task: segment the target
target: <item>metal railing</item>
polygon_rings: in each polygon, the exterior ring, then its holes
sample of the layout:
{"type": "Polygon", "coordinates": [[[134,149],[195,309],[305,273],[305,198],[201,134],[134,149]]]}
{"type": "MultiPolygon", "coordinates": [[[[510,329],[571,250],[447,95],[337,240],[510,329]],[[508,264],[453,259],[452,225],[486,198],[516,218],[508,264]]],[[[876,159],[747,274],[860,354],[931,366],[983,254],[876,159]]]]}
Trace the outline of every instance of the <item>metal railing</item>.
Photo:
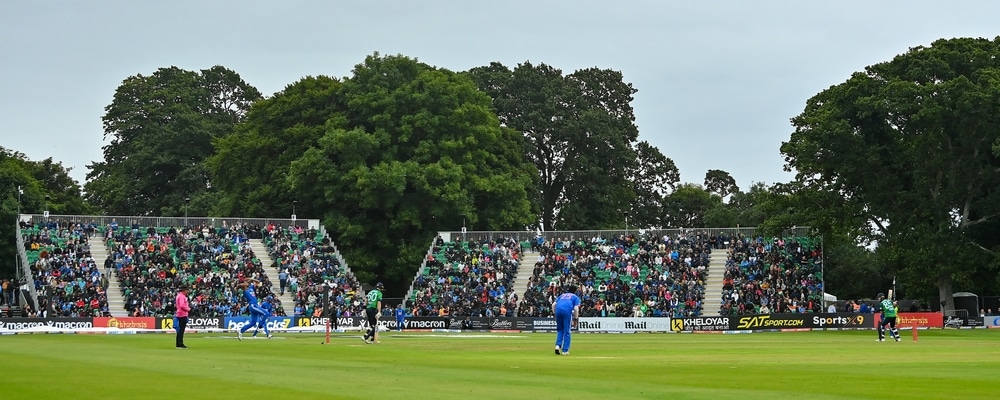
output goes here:
{"type": "MultiPolygon", "coordinates": [[[[540,236],[546,239],[586,239],[597,237],[609,239],[631,234],[644,237],[687,236],[699,234],[713,236],[724,236],[733,237],[737,236],[752,237],[765,236],[755,227],[738,227],[734,228],[687,228],[653,229],[582,230],[570,231],[537,231],[533,230],[515,231],[443,231],[438,234],[448,241],[456,241],[507,238],[514,238],[520,241],[536,239],[540,236]]],[[[813,233],[810,227],[793,227],[783,231],[780,236],[785,237],[803,237],[812,235],[813,233]]],[[[766,235],[771,238],[774,235],[766,235]]]]}
{"type": "MultiPolygon", "coordinates": [[[[37,297],[37,293],[35,289],[34,278],[32,275],[26,254],[24,238],[20,233],[20,228],[19,223],[15,223],[16,240],[16,244],[17,248],[19,265],[17,267],[18,274],[23,278],[24,286],[27,286],[31,304],[34,310],[39,311],[39,303],[37,297]]],[[[21,285],[20,278],[18,284],[21,285]]]]}
{"type": "Polygon", "coordinates": [[[284,228],[293,227],[320,229],[319,219],[262,218],[224,217],[187,216],[172,217],[122,216],[82,215],[51,215],[47,217],[41,214],[22,214],[19,219],[34,225],[55,222],[61,226],[72,224],[90,224],[100,227],[107,227],[113,223],[117,223],[120,227],[129,228],[136,226],[142,229],[150,227],[176,227],[207,226],[217,228],[225,226],[244,225],[256,225],[264,227],[272,223],[284,228]]]}

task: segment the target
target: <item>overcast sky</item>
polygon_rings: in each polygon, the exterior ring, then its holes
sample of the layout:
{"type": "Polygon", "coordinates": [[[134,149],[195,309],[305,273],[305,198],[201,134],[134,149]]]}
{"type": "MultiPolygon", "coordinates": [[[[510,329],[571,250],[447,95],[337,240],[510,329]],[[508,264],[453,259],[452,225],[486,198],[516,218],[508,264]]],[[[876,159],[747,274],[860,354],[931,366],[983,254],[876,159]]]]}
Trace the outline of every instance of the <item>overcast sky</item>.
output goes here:
{"type": "Polygon", "coordinates": [[[307,75],[349,76],[352,67],[374,52],[405,55],[437,67],[460,71],[498,61],[511,68],[522,62],[545,63],[569,73],[589,66],[617,70],[638,90],[633,103],[641,140],[649,141],[677,164],[683,182],[702,183],[707,169],[727,170],[745,191],[752,182],[788,182],[794,177],[784,172],[779,147],[791,134],[790,118],[802,112],[806,100],[829,86],[843,82],[853,73],[940,38],[1000,36],[1000,1],[541,1],[185,1],[59,1],[3,0],[0,4],[0,146],[27,154],[33,161],[51,157],[72,169],[71,175],[82,184],[91,162],[103,159],[102,114],[124,78],[171,65],[194,71],[222,64],[268,96],[307,75]]]}

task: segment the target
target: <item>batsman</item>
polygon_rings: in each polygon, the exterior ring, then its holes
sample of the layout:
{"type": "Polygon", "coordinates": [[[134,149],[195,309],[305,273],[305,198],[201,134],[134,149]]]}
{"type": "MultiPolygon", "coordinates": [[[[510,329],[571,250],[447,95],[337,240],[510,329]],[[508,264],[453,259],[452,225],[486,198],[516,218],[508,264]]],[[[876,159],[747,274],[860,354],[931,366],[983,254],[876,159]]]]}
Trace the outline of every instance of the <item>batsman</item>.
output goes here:
{"type": "Polygon", "coordinates": [[[885,326],[889,324],[891,336],[898,342],[901,340],[896,326],[897,314],[897,306],[896,301],[892,298],[893,290],[889,289],[889,298],[886,298],[885,294],[881,293],[878,294],[879,307],[881,311],[881,317],[878,328],[879,342],[885,341],[885,326]]]}
{"type": "Polygon", "coordinates": [[[368,325],[368,329],[362,339],[366,343],[379,343],[378,338],[378,320],[382,310],[382,301],[384,286],[382,282],[378,282],[375,288],[367,293],[366,299],[367,301],[366,314],[366,318],[368,325]]]}

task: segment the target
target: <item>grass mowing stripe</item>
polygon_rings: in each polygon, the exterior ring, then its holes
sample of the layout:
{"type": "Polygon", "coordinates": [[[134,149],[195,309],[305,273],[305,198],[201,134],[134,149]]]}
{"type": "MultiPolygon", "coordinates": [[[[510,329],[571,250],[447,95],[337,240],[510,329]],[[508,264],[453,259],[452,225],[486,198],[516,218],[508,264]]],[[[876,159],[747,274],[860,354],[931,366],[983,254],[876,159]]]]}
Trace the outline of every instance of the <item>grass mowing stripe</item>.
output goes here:
{"type": "Polygon", "coordinates": [[[874,331],[830,331],[734,335],[700,334],[575,334],[570,356],[552,355],[553,334],[459,334],[383,333],[379,345],[366,345],[355,335],[334,335],[328,345],[320,334],[288,334],[277,340],[233,340],[231,335],[191,334],[186,341],[191,350],[174,350],[172,335],[21,335],[0,337],[0,358],[12,373],[0,374],[6,398],[143,398],[147,399],[268,397],[319,398],[449,399],[474,397],[478,399],[559,398],[588,399],[627,398],[799,399],[990,398],[1000,387],[1000,330],[933,330],[920,332],[920,342],[876,342],[874,331]],[[172,389],[181,383],[183,395],[172,389]]]}

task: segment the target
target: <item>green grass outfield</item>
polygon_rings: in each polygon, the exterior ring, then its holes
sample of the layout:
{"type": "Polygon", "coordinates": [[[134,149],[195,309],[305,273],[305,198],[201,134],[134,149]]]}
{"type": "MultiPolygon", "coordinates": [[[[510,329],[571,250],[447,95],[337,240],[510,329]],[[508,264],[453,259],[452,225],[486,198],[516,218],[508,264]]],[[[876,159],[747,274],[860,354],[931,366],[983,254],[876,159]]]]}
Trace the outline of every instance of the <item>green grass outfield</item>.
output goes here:
{"type": "Polygon", "coordinates": [[[574,334],[571,356],[553,355],[554,334],[534,333],[516,334],[382,333],[381,344],[366,345],[356,336],[335,334],[327,345],[319,334],[278,334],[275,338],[238,341],[229,334],[188,333],[188,351],[173,348],[173,334],[107,335],[17,335],[0,337],[0,393],[4,399],[315,399],[326,398],[377,399],[803,399],[996,399],[1000,390],[1000,330],[920,330],[919,341],[913,343],[910,331],[903,331],[904,342],[876,342],[875,331],[832,331],[738,334],[574,334]]]}

